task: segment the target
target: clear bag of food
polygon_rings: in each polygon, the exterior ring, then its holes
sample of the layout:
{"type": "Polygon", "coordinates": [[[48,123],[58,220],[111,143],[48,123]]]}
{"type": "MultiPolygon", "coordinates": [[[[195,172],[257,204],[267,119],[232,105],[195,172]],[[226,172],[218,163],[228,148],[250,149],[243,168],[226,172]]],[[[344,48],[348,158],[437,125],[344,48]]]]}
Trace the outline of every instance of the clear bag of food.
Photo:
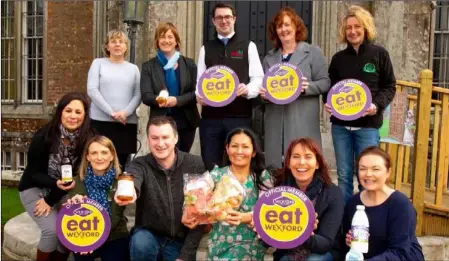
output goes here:
{"type": "Polygon", "coordinates": [[[224,221],[227,216],[227,210],[231,209],[235,210],[239,208],[245,196],[245,190],[242,184],[231,174],[226,174],[221,177],[220,181],[216,184],[214,189],[213,194],[209,202],[208,212],[212,215],[219,221],[224,221]]]}
{"type": "Polygon", "coordinates": [[[235,210],[239,208],[245,196],[245,190],[241,183],[230,173],[223,175],[218,183],[214,184],[211,174],[212,173],[206,172],[202,175],[194,174],[184,174],[184,211],[187,215],[188,218],[193,217],[201,224],[209,224],[225,220],[227,216],[227,210],[231,209],[235,210]]]}
{"type": "Polygon", "coordinates": [[[209,203],[212,196],[214,185],[212,180],[206,176],[206,173],[202,175],[198,174],[184,174],[184,211],[187,215],[187,217],[195,217],[199,222],[201,224],[213,223],[217,221],[213,219],[213,217],[209,215],[209,203]]]}

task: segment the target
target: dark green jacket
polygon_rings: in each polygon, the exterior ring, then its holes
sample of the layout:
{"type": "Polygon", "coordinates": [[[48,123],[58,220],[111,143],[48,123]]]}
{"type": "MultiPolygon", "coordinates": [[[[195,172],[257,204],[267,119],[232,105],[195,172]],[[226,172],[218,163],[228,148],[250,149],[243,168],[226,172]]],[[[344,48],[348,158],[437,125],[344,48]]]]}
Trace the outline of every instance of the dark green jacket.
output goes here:
{"type": "MultiPolygon", "coordinates": [[[[129,234],[127,227],[127,219],[124,214],[125,206],[120,206],[116,204],[113,198],[116,190],[118,181],[115,178],[113,185],[110,190],[108,200],[110,200],[111,217],[111,229],[110,234],[107,241],[110,241],[122,238],[128,236],[129,234]]],[[[87,195],[87,191],[85,185],[80,179],[79,174],[73,178],[75,182],[75,187],[69,191],[69,196],[72,197],[77,194],[83,195],[87,195]]]]}

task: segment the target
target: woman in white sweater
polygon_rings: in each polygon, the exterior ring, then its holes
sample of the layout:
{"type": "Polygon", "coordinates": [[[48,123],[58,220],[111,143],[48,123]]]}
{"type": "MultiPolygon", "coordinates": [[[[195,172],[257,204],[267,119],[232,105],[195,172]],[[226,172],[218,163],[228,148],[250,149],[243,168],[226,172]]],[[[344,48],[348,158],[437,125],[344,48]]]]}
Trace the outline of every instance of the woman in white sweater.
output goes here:
{"type": "Polygon", "coordinates": [[[111,139],[116,147],[120,164],[124,169],[129,154],[136,153],[137,135],[137,117],[135,112],[141,101],[140,88],[140,73],[137,66],[124,60],[129,46],[129,41],[125,31],[115,29],[108,32],[105,40],[104,49],[106,57],[95,59],[90,67],[88,75],[87,92],[92,101],[90,112],[92,121],[92,126],[98,133],[111,139]]]}

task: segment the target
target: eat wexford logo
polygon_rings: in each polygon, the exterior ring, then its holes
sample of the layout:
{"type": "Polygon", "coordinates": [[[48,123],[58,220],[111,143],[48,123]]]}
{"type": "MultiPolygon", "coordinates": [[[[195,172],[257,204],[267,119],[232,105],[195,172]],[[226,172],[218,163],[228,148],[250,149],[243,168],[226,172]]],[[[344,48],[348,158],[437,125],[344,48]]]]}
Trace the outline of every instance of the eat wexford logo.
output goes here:
{"type": "Polygon", "coordinates": [[[108,238],[111,227],[110,219],[108,211],[97,202],[89,198],[78,204],[67,204],[59,211],[56,222],[57,235],[61,243],[70,250],[76,252],[86,252],[93,251],[101,246],[108,238]]]}

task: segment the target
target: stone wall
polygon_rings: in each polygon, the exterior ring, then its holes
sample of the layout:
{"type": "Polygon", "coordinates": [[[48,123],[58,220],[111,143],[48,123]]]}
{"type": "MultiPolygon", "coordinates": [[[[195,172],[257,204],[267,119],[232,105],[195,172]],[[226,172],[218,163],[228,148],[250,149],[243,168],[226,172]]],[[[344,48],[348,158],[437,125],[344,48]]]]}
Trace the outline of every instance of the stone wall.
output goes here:
{"type": "Polygon", "coordinates": [[[401,1],[376,1],[374,7],[373,11],[378,32],[377,42],[382,45],[389,51],[397,79],[412,81],[417,81],[420,71],[429,67],[429,61],[432,54],[430,53],[431,21],[432,6],[430,1],[413,1],[409,2],[401,1]]]}

